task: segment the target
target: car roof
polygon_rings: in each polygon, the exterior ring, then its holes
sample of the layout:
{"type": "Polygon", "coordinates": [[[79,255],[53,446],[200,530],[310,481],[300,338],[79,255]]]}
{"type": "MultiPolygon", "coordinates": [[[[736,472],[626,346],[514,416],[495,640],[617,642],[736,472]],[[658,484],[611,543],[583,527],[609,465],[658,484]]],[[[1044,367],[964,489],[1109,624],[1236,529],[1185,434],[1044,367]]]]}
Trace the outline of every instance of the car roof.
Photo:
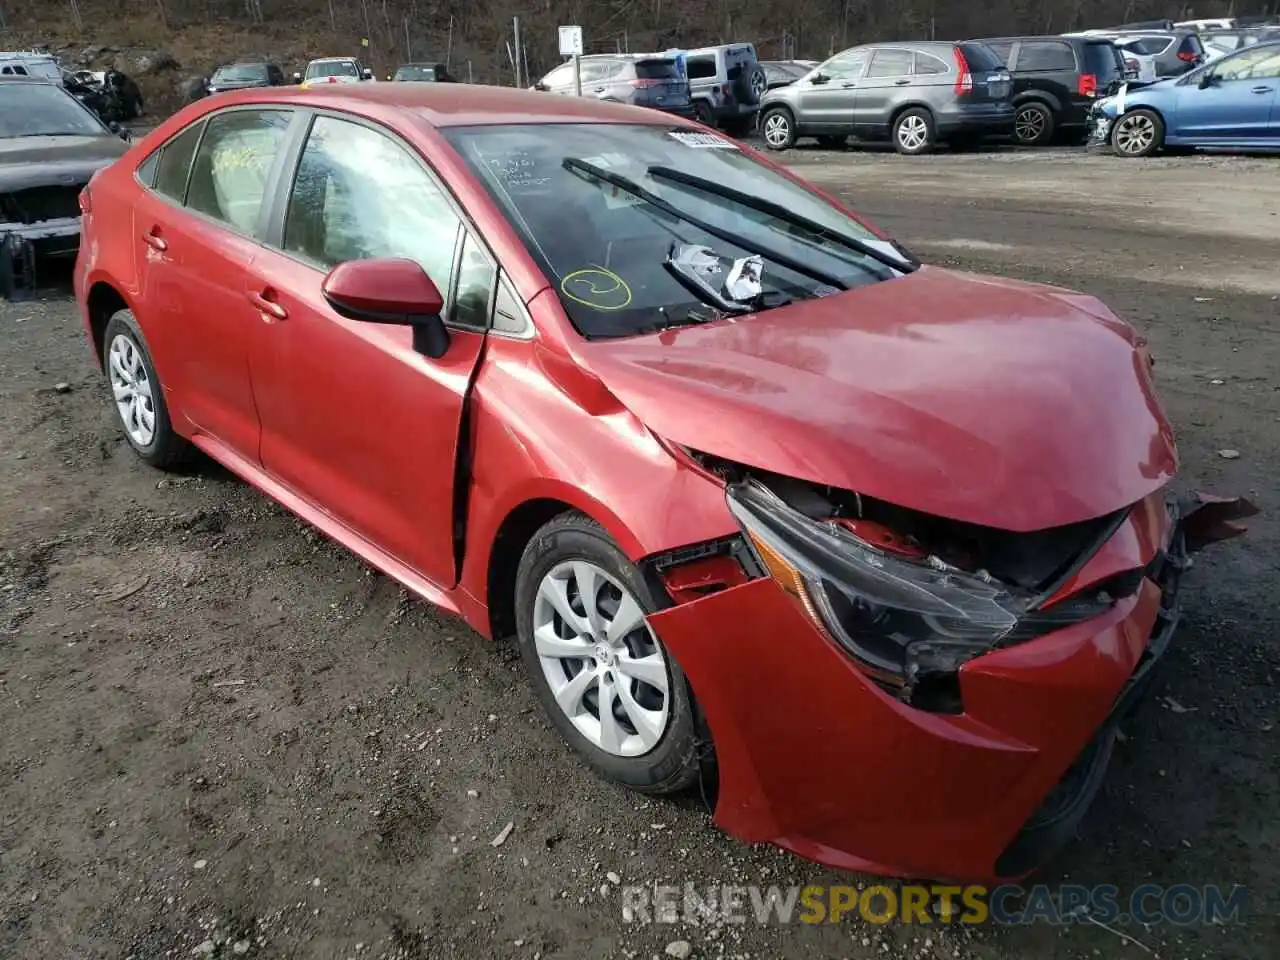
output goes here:
{"type": "Polygon", "coordinates": [[[505,124],[590,123],[625,123],[688,127],[697,126],[690,121],[657,111],[587,98],[549,96],[543,92],[476,84],[453,85],[447,89],[430,84],[368,84],[328,84],[306,90],[295,87],[256,88],[220,94],[215,105],[283,104],[300,108],[330,109],[361,114],[368,108],[375,110],[397,109],[434,127],[505,124]]]}

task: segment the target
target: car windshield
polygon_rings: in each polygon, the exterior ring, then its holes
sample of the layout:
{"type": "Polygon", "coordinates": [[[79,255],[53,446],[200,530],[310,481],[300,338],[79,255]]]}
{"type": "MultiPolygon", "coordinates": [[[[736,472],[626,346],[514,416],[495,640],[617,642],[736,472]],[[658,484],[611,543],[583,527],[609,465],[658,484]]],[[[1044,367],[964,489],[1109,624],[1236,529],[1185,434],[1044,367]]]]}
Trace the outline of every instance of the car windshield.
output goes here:
{"type": "Polygon", "coordinates": [[[0,138],[72,135],[91,136],[110,135],[97,119],[61,88],[52,84],[17,82],[0,84],[0,138]]]}
{"type": "Polygon", "coordinates": [[[419,80],[434,81],[436,74],[434,67],[426,66],[401,66],[396,71],[393,78],[398,81],[408,81],[419,80]]]}
{"type": "Polygon", "coordinates": [[[354,63],[347,61],[323,61],[310,63],[307,68],[306,78],[314,78],[336,76],[359,77],[359,73],[354,63]]]}
{"type": "Polygon", "coordinates": [[[916,265],[906,252],[796,183],[753,158],[733,141],[715,134],[662,126],[596,123],[512,125],[448,128],[442,131],[489,190],[553,285],[577,330],[586,338],[619,337],[776,306],[900,276],[916,265]]]}
{"type": "Polygon", "coordinates": [[[225,82],[250,82],[263,81],[267,79],[267,69],[265,65],[250,65],[236,65],[222,67],[215,71],[211,79],[212,83],[225,82]]]}

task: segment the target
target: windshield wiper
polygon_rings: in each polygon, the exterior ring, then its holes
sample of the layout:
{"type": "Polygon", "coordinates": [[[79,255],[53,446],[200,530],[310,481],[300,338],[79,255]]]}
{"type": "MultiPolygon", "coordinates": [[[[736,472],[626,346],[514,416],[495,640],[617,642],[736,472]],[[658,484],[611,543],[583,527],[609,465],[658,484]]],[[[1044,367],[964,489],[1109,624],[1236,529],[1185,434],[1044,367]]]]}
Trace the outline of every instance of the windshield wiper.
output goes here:
{"type": "Polygon", "coordinates": [[[828,239],[850,250],[871,258],[892,269],[904,272],[912,272],[920,266],[919,262],[909,257],[896,258],[863,241],[847,236],[776,203],[700,177],[667,166],[650,166],[646,172],[653,179],[665,180],[718,196],[750,209],[761,212],[811,233],[818,237],[828,239]]]}
{"type": "Polygon", "coordinates": [[[570,156],[562,161],[562,166],[568,171],[589,176],[634,196],[670,217],[689,224],[725,242],[772,261],[788,269],[839,290],[849,290],[849,284],[833,275],[761,245],[681,211],[671,204],[628,178],[570,156]]]}

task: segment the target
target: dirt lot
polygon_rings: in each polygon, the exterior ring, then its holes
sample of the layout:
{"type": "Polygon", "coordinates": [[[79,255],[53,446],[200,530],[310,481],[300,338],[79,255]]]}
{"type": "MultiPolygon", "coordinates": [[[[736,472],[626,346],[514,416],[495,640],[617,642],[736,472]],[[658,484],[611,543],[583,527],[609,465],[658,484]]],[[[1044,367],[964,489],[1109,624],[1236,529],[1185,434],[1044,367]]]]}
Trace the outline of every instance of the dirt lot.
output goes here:
{"type": "Polygon", "coordinates": [[[695,956],[909,958],[1275,957],[1280,949],[1280,743],[1276,477],[1280,474],[1280,270],[1280,164],[1264,160],[1199,158],[1132,163],[1062,151],[923,158],[797,151],[791,159],[932,261],[1068,285],[1098,294],[1151,336],[1166,404],[1179,431],[1185,485],[1254,495],[1266,511],[1246,539],[1208,553],[1189,579],[1186,621],[1153,697],[1126,729],[1107,786],[1080,833],[1044,879],[1087,883],[1244,884],[1252,890],[1248,924],[1187,928],[1117,927],[1140,946],[1095,925],[972,930],[833,926],[668,928],[624,923],[610,872],[626,883],[841,883],[850,879],[767,848],[747,848],[719,834],[696,803],[645,802],[593,779],[555,739],[520,676],[512,648],[489,644],[406,594],[212,464],[172,480],[139,465],[121,438],[68,296],[0,307],[0,957],[297,957],[657,957],[671,940],[689,940],[695,956]],[[515,827],[499,849],[489,843],[509,821],[515,827]]]}

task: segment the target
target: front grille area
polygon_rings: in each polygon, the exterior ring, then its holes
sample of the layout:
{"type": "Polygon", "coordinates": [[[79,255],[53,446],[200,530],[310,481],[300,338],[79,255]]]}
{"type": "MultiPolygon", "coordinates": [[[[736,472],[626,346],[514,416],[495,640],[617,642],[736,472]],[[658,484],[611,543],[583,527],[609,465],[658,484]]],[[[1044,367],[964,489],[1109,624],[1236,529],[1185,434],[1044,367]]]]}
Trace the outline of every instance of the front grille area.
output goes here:
{"type": "Polygon", "coordinates": [[[78,198],[84,184],[73,185],[43,186],[24,189],[0,196],[0,212],[6,221],[27,224],[32,224],[53,219],[80,217],[78,198]]]}

